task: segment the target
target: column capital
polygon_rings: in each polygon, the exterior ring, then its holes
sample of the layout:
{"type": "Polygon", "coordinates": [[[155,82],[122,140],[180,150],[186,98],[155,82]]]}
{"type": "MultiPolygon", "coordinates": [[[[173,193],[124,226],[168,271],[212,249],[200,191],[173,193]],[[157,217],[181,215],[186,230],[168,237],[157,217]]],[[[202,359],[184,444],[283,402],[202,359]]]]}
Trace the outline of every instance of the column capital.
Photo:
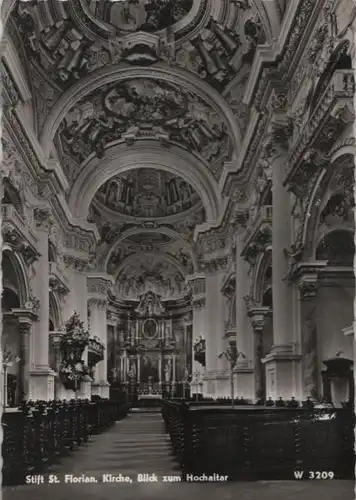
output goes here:
{"type": "Polygon", "coordinates": [[[205,296],[193,296],[192,301],[192,305],[194,309],[201,309],[205,307],[205,296]]]}
{"type": "Polygon", "coordinates": [[[105,273],[101,274],[87,275],[87,289],[89,294],[106,296],[108,291],[113,284],[112,278],[105,273]]]}
{"type": "Polygon", "coordinates": [[[82,272],[87,268],[88,262],[88,261],[82,258],[78,257],[74,255],[67,254],[63,254],[63,261],[66,268],[70,268],[78,272],[82,272]]]}
{"type": "Polygon", "coordinates": [[[265,139],[265,144],[262,156],[264,160],[268,162],[272,166],[275,160],[281,157],[286,157],[288,154],[289,142],[292,132],[292,123],[290,118],[284,113],[279,112],[273,114],[267,128],[265,139]]]}
{"type": "Polygon", "coordinates": [[[255,333],[259,333],[263,331],[265,323],[265,318],[270,312],[270,308],[268,307],[255,307],[257,308],[253,308],[248,311],[248,315],[251,321],[252,326],[255,333]]]}
{"type": "Polygon", "coordinates": [[[10,312],[17,318],[19,325],[19,326],[24,333],[29,333],[31,328],[33,324],[37,319],[37,314],[30,309],[15,308],[10,312]]]}
{"type": "Polygon", "coordinates": [[[108,302],[106,298],[93,297],[89,297],[88,300],[88,307],[90,308],[95,307],[99,309],[106,309],[107,305],[108,302]]]}
{"type": "Polygon", "coordinates": [[[226,269],[229,262],[229,256],[225,254],[226,255],[221,255],[212,257],[205,260],[201,262],[201,269],[210,274],[212,274],[224,271],[226,269]]]}
{"type": "Polygon", "coordinates": [[[296,265],[292,275],[290,276],[291,281],[295,282],[300,292],[302,300],[303,299],[315,298],[319,284],[318,282],[319,274],[322,269],[324,269],[327,264],[327,261],[315,261],[317,262],[300,263],[296,265]]]}
{"type": "Polygon", "coordinates": [[[200,274],[196,273],[196,274],[189,275],[186,279],[186,283],[191,287],[193,294],[196,294],[205,293],[205,282],[206,278],[204,274],[200,274]]]}
{"type": "Polygon", "coordinates": [[[51,226],[53,226],[54,222],[53,215],[51,209],[48,207],[36,207],[34,210],[34,217],[36,225],[36,228],[40,228],[45,230],[49,230],[51,226]]]}

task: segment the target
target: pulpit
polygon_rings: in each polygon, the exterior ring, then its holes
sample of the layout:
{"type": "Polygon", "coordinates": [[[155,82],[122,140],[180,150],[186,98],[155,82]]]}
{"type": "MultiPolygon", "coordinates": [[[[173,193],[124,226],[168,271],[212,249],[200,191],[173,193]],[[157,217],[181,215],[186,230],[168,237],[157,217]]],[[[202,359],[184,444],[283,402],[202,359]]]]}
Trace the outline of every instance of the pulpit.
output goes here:
{"type": "Polygon", "coordinates": [[[353,361],[351,360],[339,357],[333,358],[323,362],[326,368],[322,373],[323,387],[323,394],[325,398],[333,403],[335,407],[341,407],[343,403],[354,400],[354,388],[353,365],[353,361]]]}

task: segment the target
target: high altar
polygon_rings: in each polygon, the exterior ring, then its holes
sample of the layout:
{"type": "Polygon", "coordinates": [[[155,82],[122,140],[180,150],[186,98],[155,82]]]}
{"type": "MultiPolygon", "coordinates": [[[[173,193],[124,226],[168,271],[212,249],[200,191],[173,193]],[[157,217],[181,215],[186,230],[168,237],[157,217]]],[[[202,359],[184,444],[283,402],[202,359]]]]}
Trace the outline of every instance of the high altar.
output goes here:
{"type": "Polygon", "coordinates": [[[116,331],[112,337],[108,361],[112,387],[119,387],[133,399],[160,399],[164,394],[177,395],[183,395],[189,385],[189,375],[191,371],[192,357],[191,328],[180,312],[169,310],[162,304],[160,296],[151,290],[140,296],[140,303],[123,311],[116,331]]]}

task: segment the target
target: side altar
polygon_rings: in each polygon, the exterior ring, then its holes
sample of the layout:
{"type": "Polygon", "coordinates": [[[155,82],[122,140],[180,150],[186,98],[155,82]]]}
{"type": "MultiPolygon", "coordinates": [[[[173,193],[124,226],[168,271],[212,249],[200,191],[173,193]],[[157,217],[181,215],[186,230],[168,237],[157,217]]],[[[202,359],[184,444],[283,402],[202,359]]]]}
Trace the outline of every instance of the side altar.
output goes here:
{"type": "Polygon", "coordinates": [[[113,361],[117,368],[110,368],[116,378],[110,383],[120,386],[121,390],[127,394],[130,400],[156,400],[166,396],[174,396],[183,391],[181,387],[187,385],[190,371],[191,373],[191,340],[187,338],[187,331],[183,330],[172,313],[162,304],[160,296],[151,290],[140,296],[139,304],[128,311],[124,320],[119,327],[118,336],[119,344],[116,348],[113,361]]]}

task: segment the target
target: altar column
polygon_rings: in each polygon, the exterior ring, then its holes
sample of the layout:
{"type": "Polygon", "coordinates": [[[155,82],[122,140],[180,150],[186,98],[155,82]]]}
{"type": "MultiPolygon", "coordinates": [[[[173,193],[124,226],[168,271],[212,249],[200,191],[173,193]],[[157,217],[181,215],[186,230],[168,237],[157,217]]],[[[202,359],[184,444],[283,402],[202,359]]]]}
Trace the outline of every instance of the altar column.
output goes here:
{"type": "Polygon", "coordinates": [[[36,235],[38,242],[38,250],[40,257],[33,265],[35,273],[34,280],[34,290],[35,296],[38,301],[38,317],[33,329],[33,340],[32,365],[30,373],[29,394],[30,399],[35,400],[50,400],[54,399],[54,383],[55,373],[49,366],[49,267],[48,250],[49,230],[53,222],[51,211],[47,208],[35,208],[34,214],[36,225],[36,235]]]}
{"type": "Polygon", "coordinates": [[[32,311],[24,309],[12,309],[12,312],[18,321],[18,325],[20,338],[19,360],[19,398],[20,402],[27,401],[29,398],[29,384],[30,362],[30,336],[34,321],[36,321],[37,317],[32,311]]]}
{"type": "Polygon", "coordinates": [[[100,339],[104,346],[104,351],[103,360],[98,363],[95,369],[97,374],[94,387],[94,391],[103,398],[109,398],[109,391],[110,385],[107,380],[107,361],[108,357],[107,348],[107,296],[108,290],[112,285],[112,279],[105,274],[97,274],[88,275],[87,280],[88,302],[90,313],[90,330],[91,336],[96,335],[100,339]]]}

